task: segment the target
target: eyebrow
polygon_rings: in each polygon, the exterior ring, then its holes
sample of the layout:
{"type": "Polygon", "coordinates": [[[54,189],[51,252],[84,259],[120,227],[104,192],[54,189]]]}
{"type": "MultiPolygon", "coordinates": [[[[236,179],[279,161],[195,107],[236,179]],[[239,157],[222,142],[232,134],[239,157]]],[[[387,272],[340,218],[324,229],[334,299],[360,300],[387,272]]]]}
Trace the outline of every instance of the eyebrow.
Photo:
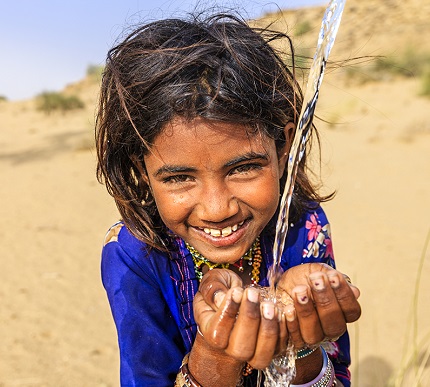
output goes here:
{"type": "Polygon", "coordinates": [[[196,168],[184,166],[170,165],[167,164],[159,168],[154,174],[155,177],[165,174],[185,173],[189,173],[196,172],[196,168]]]}
{"type": "Polygon", "coordinates": [[[249,152],[247,153],[239,156],[227,162],[224,166],[225,167],[229,167],[233,166],[242,162],[250,161],[260,159],[264,160],[268,160],[269,158],[268,154],[266,153],[249,152]]]}
{"type": "MultiPolygon", "coordinates": [[[[197,168],[192,167],[188,166],[172,165],[166,164],[159,168],[154,174],[155,178],[165,174],[189,173],[193,173],[197,172],[197,168]]],[[[263,153],[249,152],[239,156],[229,161],[223,165],[224,168],[228,168],[243,162],[255,160],[259,159],[264,160],[268,160],[269,158],[268,153],[263,153]]]]}

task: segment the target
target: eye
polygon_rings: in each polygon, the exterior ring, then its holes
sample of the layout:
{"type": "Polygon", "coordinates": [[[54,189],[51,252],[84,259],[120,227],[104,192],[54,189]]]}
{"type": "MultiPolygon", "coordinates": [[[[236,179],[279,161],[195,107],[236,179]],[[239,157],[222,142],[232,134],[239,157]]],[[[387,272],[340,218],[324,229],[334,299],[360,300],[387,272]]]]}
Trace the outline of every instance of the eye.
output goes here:
{"type": "Polygon", "coordinates": [[[163,179],[162,182],[166,184],[178,184],[182,183],[189,182],[193,181],[195,179],[191,176],[187,175],[172,175],[174,176],[169,176],[163,179]]]}
{"type": "Polygon", "coordinates": [[[230,171],[230,174],[246,174],[257,170],[261,170],[263,168],[262,167],[260,164],[252,163],[249,164],[243,164],[238,166],[234,168],[230,171]]]}

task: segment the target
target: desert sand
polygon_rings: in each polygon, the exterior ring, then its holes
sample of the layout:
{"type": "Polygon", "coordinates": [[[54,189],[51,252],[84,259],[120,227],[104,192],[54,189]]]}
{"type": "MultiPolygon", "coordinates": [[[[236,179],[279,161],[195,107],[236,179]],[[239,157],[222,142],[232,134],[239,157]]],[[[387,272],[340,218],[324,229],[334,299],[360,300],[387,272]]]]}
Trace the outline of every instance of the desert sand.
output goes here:
{"type": "MultiPolygon", "coordinates": [[[[0,284],[0,387],[27,386],[119,386],[118,355],[115,330],[100,277],[100,251],[105,230],[119,218],[113,201],[95,178],[95,153],[93,145],[94,116],[98,85],[85,80],[67,88],[65,92],[78,95],[86,102],[86,109],[74,112],[45,114],[35,109],[35,101],[0,102],[0,167],[2,182],[0,192],[2,226],[0,236],[1,279],[0,284]]],[[[349,275],[361,290],[362,318],[350,327],[352,346],[354,386],[365,387],[386,386],[408,361],[417,347],[419,357],[429,349],[429,341],[421,342],[430,334],[430,251],[422,253],[430,228],[430,97],[419,96],[420,78],[389,76],[381,80],[364,82],[348,79],[344,68],[327,73],[316,112],[319,117],[330,122],[315,121],[320,131],[322,147],[322,178],[325,191],[337,190],[336,198],[324,206],[331,222],[338,268],[349,275]],[[414,328],[418,346],[414,346],[414,328]]],[[[428,24],[429,6],[421,1],[390,2],[395,21],[388,16],[377,23],[365,23],[360,31],[359,14],[368,15],[367,2],[351,1],[345,12],[334,54],[338,58],[366,55],[400,54],[398,44],[423,41],[424,25],[428,24]],[[379,30],[373,33],[368,24],[379,30]]],[[[311,18],[318,24],[322,14],[319,8],[306,11],[311,18]]],[[[403,386],[410,386],[414,368],[409,364],[403,386]]],[[[430,386],[430,372],[425,367],[421,386],[430,386]]],[[[299,43],[311,47],[317,35],[315,28],[309,34],[309,42],[299,43]]],[[[286,20],[295,20],[291,14],[285,14],[286,20]]]]}

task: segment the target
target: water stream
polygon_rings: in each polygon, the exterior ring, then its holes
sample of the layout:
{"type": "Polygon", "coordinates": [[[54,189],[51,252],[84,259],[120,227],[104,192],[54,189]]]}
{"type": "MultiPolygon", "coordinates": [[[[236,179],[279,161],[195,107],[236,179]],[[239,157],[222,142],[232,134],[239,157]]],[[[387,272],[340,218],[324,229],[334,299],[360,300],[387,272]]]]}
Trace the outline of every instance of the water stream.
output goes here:
{"type": "MultiPolygon", "coordinates": [[[[318,38],[317,47],[309,73],[306,89],[296,131],[289,154],[287,166],[288,175],[281,201],[279,214],[276,227],[275,241],[273,247],[274,262],[268,273],[268,278],[270,286],[269,293],[274,298],[276,282],[281,272],[280,263],[289,226],[288,218],[296,176],[299,164],[306,150],[306,144],[312,125],[316,105],[328,58],[336,37],[344,7],[345,0],[331,0],[324,14],[318,38]]],[[[295,376],[295,349],[289,346],[286,354],[275,359],[265,371],[265,387],[277,386],[288,387],[295,376]]]]}

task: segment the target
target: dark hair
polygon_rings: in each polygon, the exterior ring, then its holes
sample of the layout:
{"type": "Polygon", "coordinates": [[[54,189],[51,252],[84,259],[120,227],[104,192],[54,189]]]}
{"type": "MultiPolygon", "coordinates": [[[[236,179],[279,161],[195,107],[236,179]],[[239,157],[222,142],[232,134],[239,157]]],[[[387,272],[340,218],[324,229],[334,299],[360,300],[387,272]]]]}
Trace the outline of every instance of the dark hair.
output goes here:
{"type": "MultiPolygon", "coordinates": [[[[194,17],[189,20],[171,19],[156,21],[139,27],[109,52],[102,81],[96,126],[96,137],[98,161],[97,174],[99,181],[105,183],[109,192],[114,198],[124,222],[134,235],[151,246],[162,248],[166,246],[167,234],[144,176],[146,172],[143,159],[157,135],[161,133],[168,122],[177,117],[190,121],[198,117],[218,121],[233,122],[247,126],[252,131],[260,131],[274,139],[279,151],[285,144],[284,126],[291,121],[296,123],[301,108],[302,94],[294,75],[272,46],[273,41],[282,40],[287,43],[293,64],[294,53],[290,38],[285,34],[267,29],[251,28],[246,22],[232,15],[218,14],[206,18],[194,17]]],[[[311,202],[318,203],[326,199],[319,196],[307,176],[305,170],[306,157],[303,157],[298,171],[291,214],[298,214],[311,202]]]]}

